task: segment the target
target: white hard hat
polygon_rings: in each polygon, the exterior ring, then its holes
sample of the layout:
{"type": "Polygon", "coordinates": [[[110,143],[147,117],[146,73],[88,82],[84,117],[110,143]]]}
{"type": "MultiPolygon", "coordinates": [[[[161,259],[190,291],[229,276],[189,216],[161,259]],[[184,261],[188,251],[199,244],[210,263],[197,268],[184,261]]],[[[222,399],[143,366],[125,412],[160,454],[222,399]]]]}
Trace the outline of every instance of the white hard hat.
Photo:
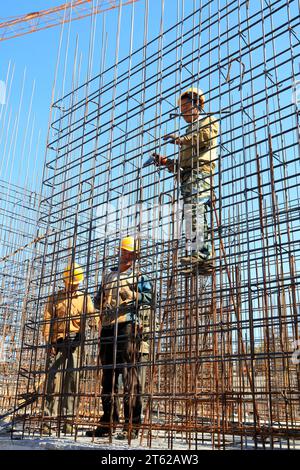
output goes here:
{"type": "Polygon", "coordinates": [[[181,99],[186,95],[192,95],[190,96],[196,95],[199,97],[201,106],[203,109],[205,101],[205,97],[203,91],[199,88],[195,87],[191,87],[189,88],[183,92],[181,94],[178,100],[178,105],[179,107],[181,103],[181,99]]]}

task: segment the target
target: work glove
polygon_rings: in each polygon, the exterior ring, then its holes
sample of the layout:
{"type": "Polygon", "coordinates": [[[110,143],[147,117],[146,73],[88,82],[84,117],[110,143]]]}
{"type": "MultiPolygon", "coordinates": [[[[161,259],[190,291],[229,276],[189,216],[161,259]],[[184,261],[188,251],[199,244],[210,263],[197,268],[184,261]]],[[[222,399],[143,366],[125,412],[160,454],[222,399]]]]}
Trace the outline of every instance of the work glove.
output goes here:
{"type": "Polygon", "coordinates": [[[162,155],[156,154],[158,153],[153,153],[152,156],[154,159],[154,164],[157,166],[161,166],[159,165],[166,166],[168,162],[168,158],[162,155]]]}
{"type": "Polygon", "coordinates": [[[168,134],[164,136],[163,135],[163,140],[168,141],[170,141],[170,143],[177,144],[177,145],[181,145],[180,137],[174,134],[168,134]]]}

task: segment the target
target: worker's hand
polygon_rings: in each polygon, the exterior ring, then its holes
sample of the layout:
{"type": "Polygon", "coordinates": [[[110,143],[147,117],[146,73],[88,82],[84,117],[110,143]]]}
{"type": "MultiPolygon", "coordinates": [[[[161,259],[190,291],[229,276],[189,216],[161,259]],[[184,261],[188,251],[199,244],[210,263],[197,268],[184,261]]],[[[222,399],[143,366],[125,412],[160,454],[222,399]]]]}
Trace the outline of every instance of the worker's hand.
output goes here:
{"type": "Polygon", "coordinates": [[[129,288],[128,286],[125,286],[120,288],[120,295],[123,304],[133,302],[136,298],[136,293],[129,288]]]}
{"type": "Polygon", "coordinates": [[[56,348],[52,346],[50,349],[50,356],[52,356],[52,357],[56,355],[56,348]]]}
{"type": "Polygon", "coordinates": [[[90,320],[89,318],[88,324],[89,328],[93,330],[98,330],[98,322],[96,318],[91,318],[90,320]]]}
{"type": "Polygon", "coordinates": [[[166,157],[162,155],[156,154],[158,153],[153,153],[152,156],[154,159],[154,163],[156,166],[160,166],[161,165],[166,166],[168,162],[167,157],[166,157]]]}
{"type": "Polygon", "coordinates": [[[163,140],[168,141],[170,141],[170,143],[177,144],[177,145],[181,145],[181,142],[180,137],[179,137],[174,134],[168,134],[164,136],[163,135],[163,140]]]}

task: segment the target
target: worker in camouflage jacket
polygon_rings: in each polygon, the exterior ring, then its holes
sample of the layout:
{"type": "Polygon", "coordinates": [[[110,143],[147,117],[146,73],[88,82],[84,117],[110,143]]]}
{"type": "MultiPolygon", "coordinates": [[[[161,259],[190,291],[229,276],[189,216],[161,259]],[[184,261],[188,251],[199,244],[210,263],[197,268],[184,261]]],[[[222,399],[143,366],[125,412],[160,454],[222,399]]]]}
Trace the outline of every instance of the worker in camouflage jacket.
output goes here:
{"type": "Polygon", "coordinates": [[[132,439],[137,437],[141,422],[142,404],[142,395],[144,391],[146,366],[149,353],[149,333],[154,300],[152,284],[146,274],[137,271],[136,262],[139,250],[138,241],[130,236],[122,239],[120,249],[119,265],[103,275],[101,286],[94,301],[95,307],[100,309],[100,318],[102,326],[100,341],[100,357],[103,368],[102,385],[102,399],[103,415],[96,430],[87,432],[87,436],[104,437],[113,433],[120,418],[118,394],[119,388],[119,376],[122,375],[124,399],[123,405],[125,421],[123,431],[116,436],[120,439],[132,439]]]}
{"type": "Polygon", "coordinates": [[[203,111],[205,99],[202,90],[192,87],[183,92],[180,96],[178,103],[183,118],[188,124],[185,134],[181,136],[171,135],[164,136],[164,140],[170,141],[179,147],[179,157],[176,161],[161,155],[153,154],[156,164],[166,166],[169,171],[177,174],[179,171],[180,188],[184,204],[184,216],[186,224],[186,238],[191,248],[191,252],[185,257],[181,258],[181,264],[186,265],[199,265],[210,267],[211,249],[211,239],[208,228],[208,220],[211,203],[213,174],[215,170],[217,157],[217,139],[219,132],[219,126],[216,118],[211,115],[203,116],[203,111]]]}

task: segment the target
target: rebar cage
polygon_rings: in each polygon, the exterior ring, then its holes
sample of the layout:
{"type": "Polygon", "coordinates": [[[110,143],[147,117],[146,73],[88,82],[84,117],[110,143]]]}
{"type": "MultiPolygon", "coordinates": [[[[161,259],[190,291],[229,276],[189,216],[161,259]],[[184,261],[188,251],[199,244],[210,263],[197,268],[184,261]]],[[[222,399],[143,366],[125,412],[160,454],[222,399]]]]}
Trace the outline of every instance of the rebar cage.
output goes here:
{"type": "MultiPolygon", "coordinates": [[[[299,2],[285,0],[256,2],[233,0],[194,2],[194,11],[186,17],[183,11],[176,24],[149,41],[146,34],[143,47],[137,50],[130,44],[130,53],[78,87],[75,59],[72,90],[53,104],[56,114],[52,122],[43,185],[43,200],[40,208],[39,223],[48,235],[40,241],[42,252],[36,254],[30,274],[18,380],[19,393],[36,391],[38,399],[14,415],[17,430],[22,416],[23,435],[37,435],[46,421],[59,436],[66,417],[45,418],[44,409],[49,351],[42,336],[44,310],[48,297],[62,287],[62,271],[72,259],[84,268],[85,277],[82,289],[94,296],[106,271],[118,263],[120,239],[128,234],[141,239],[141,251],[136,267],[150,277],[156,294],[151,316],[150,355],[139,365],[146,371],[146,384],[143,393],[143,416],[139,444],[147,447],[192,448],[294,447],[299,443],[299,363],[297,353],[299,333],[299,159],[298,92],[300,43],[299,2]],[[217,118],[219,124],[218,159],[213,184],[210,211],[210,229],[213,245],[214,270],[208,276],[197,272],[182,276],[179,261],[186,251],[185,234],[181,218],[180,178],[162,169],[142,166],[154,151],[179,159],[181,150],[162,139],[168,133],[184,134],[186,125],[180,115],[177,101],[180,93],[191,86],[202,88],[206,99],[204,112],[217,118]]],[[[83,315],[84,326],[78,365],[73,366],[79,374],[80,381],[72,420],[74,439],[81,439],[87,429],[95,428],[101,416],[101,380],[103,367],[99,358],[99,331],[88,329],[88,315],[83,315]]],[[[114,399],[122,399],[122,388],[114,399]]]]}

